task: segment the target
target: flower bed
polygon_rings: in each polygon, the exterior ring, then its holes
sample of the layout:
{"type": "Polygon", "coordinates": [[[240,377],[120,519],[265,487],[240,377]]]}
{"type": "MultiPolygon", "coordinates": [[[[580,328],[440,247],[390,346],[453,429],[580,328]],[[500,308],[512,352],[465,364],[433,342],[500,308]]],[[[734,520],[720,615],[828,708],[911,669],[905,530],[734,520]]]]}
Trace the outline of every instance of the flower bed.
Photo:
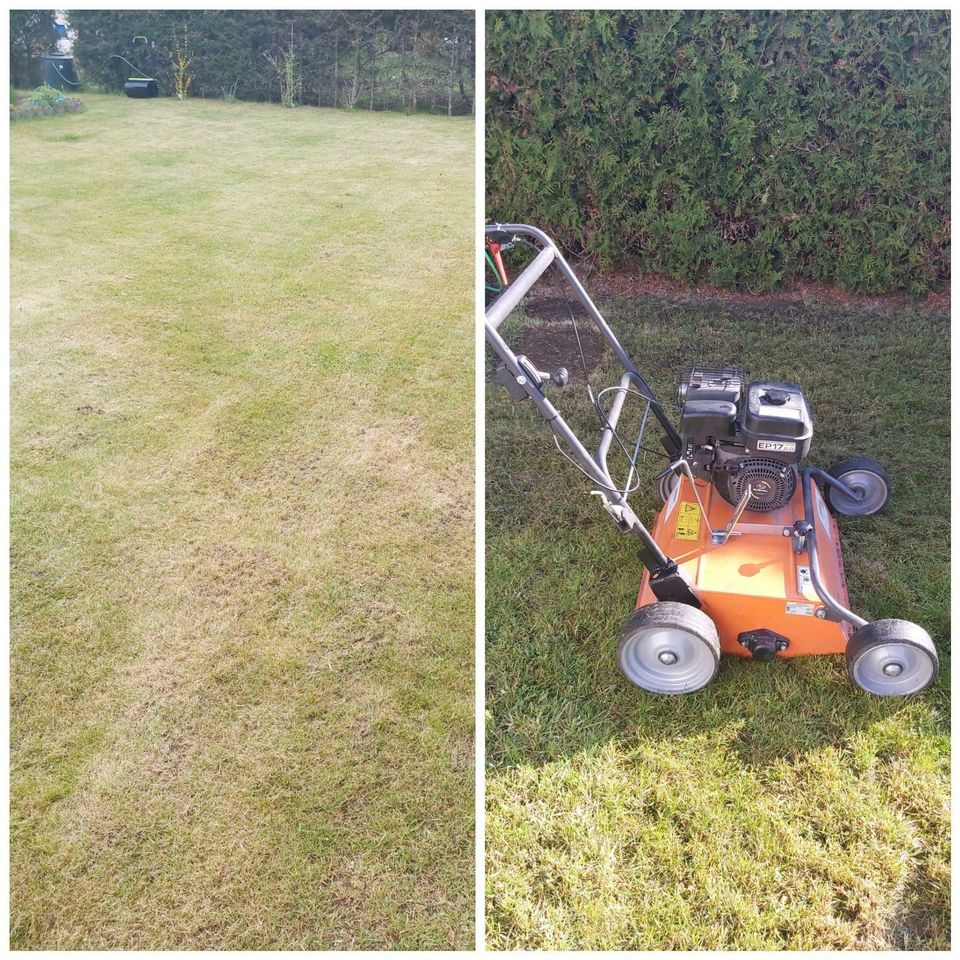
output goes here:
{"type": "Polygon", "coordinates": [[[10,119],[15,120],[51,116],[66,113],[75,113],[83,110],[83,104],[80,98],[64,96],[57,100],[45,100],[32,95],[18,98],[16,104],[10,106],[10,119]]]}

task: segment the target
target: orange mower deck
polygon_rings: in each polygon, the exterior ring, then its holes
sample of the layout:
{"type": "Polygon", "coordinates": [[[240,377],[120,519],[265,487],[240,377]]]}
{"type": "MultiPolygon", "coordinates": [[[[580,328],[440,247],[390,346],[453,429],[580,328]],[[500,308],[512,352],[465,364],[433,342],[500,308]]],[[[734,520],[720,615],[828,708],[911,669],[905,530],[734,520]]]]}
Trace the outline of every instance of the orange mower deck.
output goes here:
{"type": "MultiPolygon", "coordinates": [[[[804,520],[801,487],[786,507],[767,513],[744,512],[725,544],[713,543],[709,527],[723,531],[736,509],[722,498],[713,484],[698,481],[697,490],[710,523],[705,522],[689,479],[682,475],[652,528],[653,537],[666,555],[675,559],[681,576],[686,580],[716,626],[723,654],[751,656],[737,638],[742,632],[768,629],[789,639],[789,647],[776,655],[784,657],[844,653],[851,631],[849,626],[826,618],[827,611],[813,589],[809,573],[810,560],[806,552],[796,553],[790,532],[795,522],[804,520]]],[[[811,481],[821,583],[844,607],[849,605],[837,524],[829,512],[817,486],[811,481]]],[[[649,572],[644,572],[637,607],[657,602],[649,584],[649,572]]]]}

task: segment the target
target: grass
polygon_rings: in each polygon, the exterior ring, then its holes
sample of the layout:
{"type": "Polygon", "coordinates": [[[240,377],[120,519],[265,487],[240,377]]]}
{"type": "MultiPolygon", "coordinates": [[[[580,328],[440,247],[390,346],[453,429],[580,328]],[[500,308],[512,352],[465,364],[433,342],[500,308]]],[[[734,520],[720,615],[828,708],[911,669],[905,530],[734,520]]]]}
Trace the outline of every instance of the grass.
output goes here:
{"type": "Polygon", "coordinates": [[[472,415],[473,128],[470,121],[163,99],[145,102],[86,94],[87,112],[14,127],[12,139],[12,621],[11,937],[16,948],[469,948],[473,938],[473,420],[472,415]]]}
{"type": "MultiPolygon", "coordinates": [[[[949,743],[949,319],[914,307],[880,312],[839,306],[745,306],[649,299],[612,302],[607,317],[660,395],[672,399],[684,364],[742,362],[751,376],[791,379],[804,385],[816,419],[811,461],[822,466],[860,452],[885,461],[893,477],[893,498],[887,515],[841,522],[852,603],[871,618],[902,617],[924,624],[940,647],[941,671],[935,686],[919,697],[899,700],[872,699],[849,684],[841,657],[807,658],[764,664],[726,659],[709,688],[684,698],[659,698],[631,687],[614,664],[617,633],[633,606],[641,571],[633,542],[618,533],[577,473],[560,459],[531,404],[513,404],[499,386],[490,386],[487,402],[487,942],[492,949],[948,949],[950,904],[949,743]]],[[[556,400],[582,432],[597,435],[581,383],[556,400]]],[[[640,516],[652,520],[656,507],[652,482],[636,502],[640,516]]],[[[611,366],[593,376],[595,385],[616,382],[611,366]]],[[[533,328],[529,316],[512,329],[533,328]]]]}

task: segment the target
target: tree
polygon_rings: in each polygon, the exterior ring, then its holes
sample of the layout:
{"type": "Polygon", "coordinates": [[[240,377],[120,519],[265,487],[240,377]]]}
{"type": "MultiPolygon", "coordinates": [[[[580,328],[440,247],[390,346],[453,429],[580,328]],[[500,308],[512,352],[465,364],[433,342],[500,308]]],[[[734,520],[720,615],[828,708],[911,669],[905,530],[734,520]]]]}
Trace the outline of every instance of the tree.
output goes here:
{"type": "Polygon", "coordinates": [[[189,72],[192,62],[188,29],[184,27],[181,34],[174,30],[173,37],[174,53],[172,63],[172,71],[175,93],[178,99],[182,101],[188,94],[194,76],[189,72]]]}
{"type": "Polygon", "coordinates": [[[56,12],[52,10],[40,11],[10,10],[10,82],[13,87],[25,88],[34,86],[39,82],[40,74],[36,61],[42,55],[54,51],[56,37],[53,26],[56,19],[56,12]]]}
{"type": "Polygon", "coordinates": [[[472,11],[431,11],[418,14],[402,11],[252,10],[84,10],[70,11],[70,22],[77,35],[74,50],[85,82],[104,83],[120,91],[130,69],[111,55],[123,56],[146,74],[167,82],[161,93],[177,93],[177,35],[189,34],[189,76],[193,79],[183,96],[222,97],[226,91],[239,100],[308,101],[317,105],[348,108],[425,110],[461,113],[472,110],[473,18],[472,11]],[[146,42],[132,40],[137,36],[147,37],[146,42]]]}
{"type": "Polygon", "coordinates": [[[295,44],[293,23],[291,23],[289,40],[285,48],[277,48],[263,54],[273,69],[277,79],[279,87],[281,104],[289,108],[293,108],[300,97],[302,90],[302,78],[295,44]]]}

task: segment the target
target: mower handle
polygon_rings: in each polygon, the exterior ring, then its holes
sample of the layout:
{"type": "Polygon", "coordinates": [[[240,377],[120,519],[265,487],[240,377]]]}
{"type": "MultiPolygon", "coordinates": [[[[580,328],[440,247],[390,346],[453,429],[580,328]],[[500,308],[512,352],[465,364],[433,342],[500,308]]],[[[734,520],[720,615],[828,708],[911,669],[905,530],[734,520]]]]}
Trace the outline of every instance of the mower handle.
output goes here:
{"type": "Polygon", "coordinates": [[[513,243],[516,238],[514,234],[505,229],[493,230],[487,230],[485,235],[487,240],[502,247],[506,247],[513,243]]]}
{"type": "Polygon", "coordinates": [[[519,303],[534,284],[553,262],[558,253],[551,245],[542,249],[535,258],[486,311],[486,325],[496,330],[519,303]]]}
{"type": "Polygon", "coordinates": [[[627,392],[637,392],[648,401],[644,423],[651,410],[666,434],[665,445],[672,458],[679,454],[681,440],[656,397],[552,240],[542,231],[532,226],[520,224],[490,224],[485,227],[485,235],[498,242],[503,235],[532,238],[540,247],[536,257],[510,285],[487,309],[485,315],[485,338],[514,383],[508,380],[510,392],[517,398],[529,397],[551,429],[558,443],[563,442],[572,452],[572,459],[587,477],[597,485],[604,505],[622,531],[634,533],[644,544],[645,563],[652,568],[668,568],[672,563],[628,504],[629,483],[621,492],[610,476],[606,461],[627,392]],[[557,267],[625,370],[615,397],[605,421],[597,453],[591,455],[548,398],[543,393],[543,379],[532,375],[530,366],[522,362],[498,332],[499,327],[551,265],[557,267]]]}
{"type": "Polygon", "coordinates": [[[825,607],[839,619],[849,622],[856,628],[864,627],[868,622],[845,607],[830,593],[819,574],[819,563],[812,495],[812,489],[817,475],[832,480],[825,472],[813,467],[805,467],[801,473],[802,493],[805,522],[805,545],[809,560],[810,578],[815,592],[825,607]]]}
{"type": "MultiPolygon", "coordinates": [[[[537,228],[527,224],[486,224],[485,236],[493,238],[508,234],[513,240],[522,235],[532,238],[541,243],[541,249],[537,256],[498,298],[487,308],[485,316],[486,329],[495,331],[529,291],[551,264],[555,264],[631,379],[650,403],[655,416],[666,434],[669,442],[668,454],[675,457],[680,451],[681,439],[656,397],[629,355],[603,317],[571,268],[550,237],[537,228]]],[[[619,408],[613,419],[608,419],[610,426],[615,429],[619,408]]]]}
{"type": "MultiPolygon", "coordinates": [[[[550,237],[536,227],[520,224],[490,224],[485,227],[485,235],[492,238],[505,233],[512,237],[525,236],[535,239],[541,244],[541,252],[510,285],[514,295],[504,302],[504,296],[499,297],[486,311],[486,322],[497,328],[554,261],[579,301],[598,328],[604,339],[611,348],[624,368],[634,374],[643,385],[645,394],[656,403],[654,395],[639,373],[632,359],[623,347],[550,237]]],[[[679,437],[670,425],[668,432],[674,434],[679,445],[679,437]]]]}

